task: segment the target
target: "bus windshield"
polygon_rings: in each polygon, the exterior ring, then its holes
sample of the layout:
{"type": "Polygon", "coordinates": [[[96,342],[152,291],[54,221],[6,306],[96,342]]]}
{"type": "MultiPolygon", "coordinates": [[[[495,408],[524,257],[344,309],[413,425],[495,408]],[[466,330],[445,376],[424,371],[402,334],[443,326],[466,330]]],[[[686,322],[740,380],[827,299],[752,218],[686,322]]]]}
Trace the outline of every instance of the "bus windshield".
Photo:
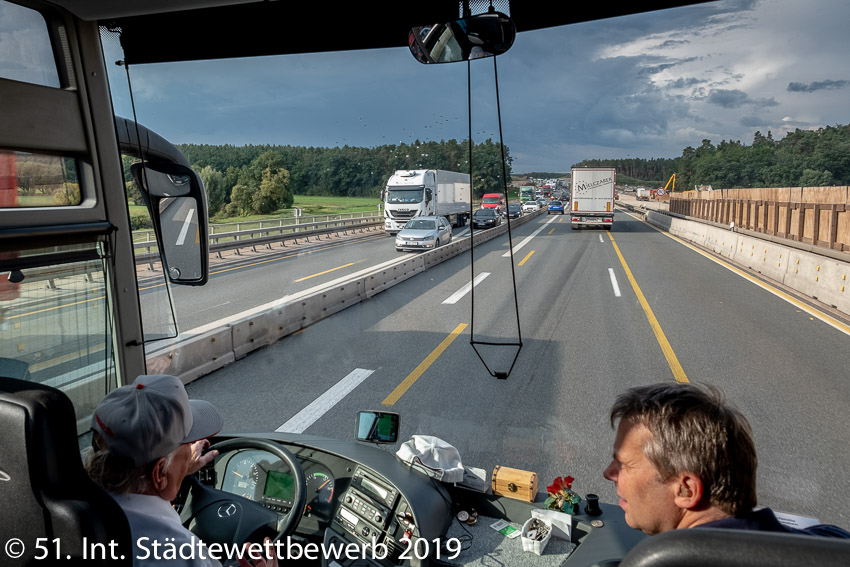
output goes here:
{"type": "MultiPolygon", "coordinates": [[[[313,436],[354,442],[353,417],[358,410],[397,412],[402,442],[416,435],[432,435],[455,446],[465,466],[484,470],[487,487],[497,466],[535,473],[541,494],[556,478],[575,477],[573,488],[619,510],[617,486],[603,477],[615,439],[608,413],[617,396],[631,386],[656,382],[707,383],[717,386],[749,418],[758,449],[758,504],[848,527],[850,518],[841,495],[850,493],[847,404],[850,399],[850,305],[845,287],[850,264],[850,143],[848,3],[837,0],[735,2],[708,2],[612,18],[519,31],[510,52],[458,64],[420,65],[407,45],[351,50],[339,46],[339,29],[314,30],[334,42],[300,54],[290,41],[255,39],[247,47],[223,36],[221,50],[190,49],[179,38],[183,12],[146,20],[128,9],[66,8],[84,40],[66,30],[64,2],[0,1],[0,91],[17,105],[0,110],[0,371],[65,390],[75,405],[78,435],[87,435],[94,406],[107,392],[143,373],[179,375],[191,397],[209,400],[222,412],[226,431],[313,436]],[[418,214],[452,224],[450,234],[389,237],[386,220],[415,229],[418,214]],[[438,171],[423,187],[387,186],[398,171],[438,171]],[[541,186],[541,205],[503,219],[500,203],[532,200],[541,186]],[[138,63],[140,45],[160,39],[181,47],[172,61],[162,45],[138,63]],[[604,169],[593,199],[570,188],[604,169]],[[194,256],[201,241],[210,247],[203,263],[194,256]]],[[[300,527],[302,536],[321,539],[343,492],[318,481],[333,470],[305,470],[328,505],[300,527]]],[[[263,464],[233,461],[241,482],[256,488],[263,464]]],[[[395,498],[392,486],[381,485],[372,497],[395,498]]],[[[356,470],[341,469],[346,487],[355,485],[356,470]]],[[[407,530],[390,514],[385,529],[407,530]]],[[[405,44],[410,26],[397,30],[405,44]]]]}

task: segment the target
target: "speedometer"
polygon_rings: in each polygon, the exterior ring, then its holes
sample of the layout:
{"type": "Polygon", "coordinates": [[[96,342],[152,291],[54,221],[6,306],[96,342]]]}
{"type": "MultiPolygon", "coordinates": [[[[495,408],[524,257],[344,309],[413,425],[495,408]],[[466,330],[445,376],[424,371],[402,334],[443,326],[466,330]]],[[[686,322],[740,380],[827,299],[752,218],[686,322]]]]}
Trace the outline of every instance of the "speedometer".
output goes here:
{"type": "Polygon", "coordinates": [[[244,456],[244,457],[232,459],[228,464],[226,475],[223,485],[223,490],[233,494],[237,494],[249,499],[254,499],[259,479],[259,470],[256,462],[251,456],[244,456]]]}
{"type": "Polygon", "coordinates": [[[334,479],[330,474],[323,472],[314,472],[306,477],[307,489],[307,503],[305,507],[305,515],[308,516],[316,515],[327,518],[330,516],[330,510],[334,492],[334,479]]]}

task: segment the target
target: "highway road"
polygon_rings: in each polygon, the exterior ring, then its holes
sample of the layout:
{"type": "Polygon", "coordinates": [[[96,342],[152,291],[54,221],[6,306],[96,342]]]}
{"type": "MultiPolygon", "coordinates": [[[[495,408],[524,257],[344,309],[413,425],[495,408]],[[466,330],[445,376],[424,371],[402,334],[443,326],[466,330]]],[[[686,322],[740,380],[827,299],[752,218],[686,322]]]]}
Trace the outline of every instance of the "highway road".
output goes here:
{"type": "MultiPolygon", "coordinates": [[[[606,414],[616,394],[633,385],[672,380],[715,383],[750,418],[759,452],[759,503],[850,527],[844,495],[849,490],[850,432],[850,371],[845,361],[849,336],[792,303],[757,286],[713,256],[682,243],[626,213],[618,211],[613,231],[571,231],[566,217],[542,215],[514,230],[514,258],[522,350],[508,380],[493,379],[469,344],[471,331],[478,341],[516,342],[518,333],[507,238],[503,236],[476,247],[474,264],[463,254],[188,385],[191,396],[209,400],[222,409],[227,431],[297,431],[337,438],[352,438],[356,410],[382,408],[400,413],[402,439],[414,434],[434,434],[457,446],[465,464],[491,470],[497,464],[538,472],[542,490],[555,476],[573,475],[578,493],[596,492],[607,502],[616,502],[613,485],[600,476],[610,459],[613,433],[606,414]],[[461,292],[473,276],[478,282],[473,294],[461,292]]],[[[232,303],[256,294],[258,302],[306,283],[305,277],[335,268],[311,279],[316,283],[398,255],[388,237],[377,237],[290,259],[210,278],[215,297],[232,303]],[[227,278],[240,297],[230,300],[219,285],[227,278]]],[[[492,369],[507,371],[517,347],[481,347],[482,357],[492,369]]]]}

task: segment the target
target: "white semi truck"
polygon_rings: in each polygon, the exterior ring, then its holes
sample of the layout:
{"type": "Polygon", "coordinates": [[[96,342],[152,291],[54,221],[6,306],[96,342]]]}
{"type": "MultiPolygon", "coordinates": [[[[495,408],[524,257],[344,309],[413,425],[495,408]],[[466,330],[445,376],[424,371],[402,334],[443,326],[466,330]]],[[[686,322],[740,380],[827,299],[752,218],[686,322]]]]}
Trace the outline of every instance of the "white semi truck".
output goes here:
{"type": "Polygon", "coordinates": [[[571,228],[575,230],[584,226],[599,226],[609,230],[613,227],[614,213],[615,168],[572,168],[571,173],[571,202],[570,206],[571,218],[571,228]]]}
{"type": "Polygon", "coordinates": [[[384,203],[385,229],[388,234],[397,234],[411,218],[418,216],[445,216],[453,227],[464,226],[469,219],[471,198],[471,187],[469,174],[440,170],[398,170],[391,176],[381,197],[384,203]]]}

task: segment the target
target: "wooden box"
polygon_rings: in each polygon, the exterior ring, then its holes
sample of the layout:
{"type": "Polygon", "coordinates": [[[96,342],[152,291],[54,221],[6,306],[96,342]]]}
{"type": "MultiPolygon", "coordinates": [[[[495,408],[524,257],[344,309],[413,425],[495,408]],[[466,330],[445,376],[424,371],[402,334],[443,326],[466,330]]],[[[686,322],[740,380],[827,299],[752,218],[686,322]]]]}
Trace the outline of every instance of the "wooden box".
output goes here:
{"type": "Polygon", "coordinates": [[[500,466],[496,466],[493,471],[492,478],[492,489],[494,494],[529,502],[534,502],[538,489],[538,479],[536,473],[529,471],[500,466]]]}

